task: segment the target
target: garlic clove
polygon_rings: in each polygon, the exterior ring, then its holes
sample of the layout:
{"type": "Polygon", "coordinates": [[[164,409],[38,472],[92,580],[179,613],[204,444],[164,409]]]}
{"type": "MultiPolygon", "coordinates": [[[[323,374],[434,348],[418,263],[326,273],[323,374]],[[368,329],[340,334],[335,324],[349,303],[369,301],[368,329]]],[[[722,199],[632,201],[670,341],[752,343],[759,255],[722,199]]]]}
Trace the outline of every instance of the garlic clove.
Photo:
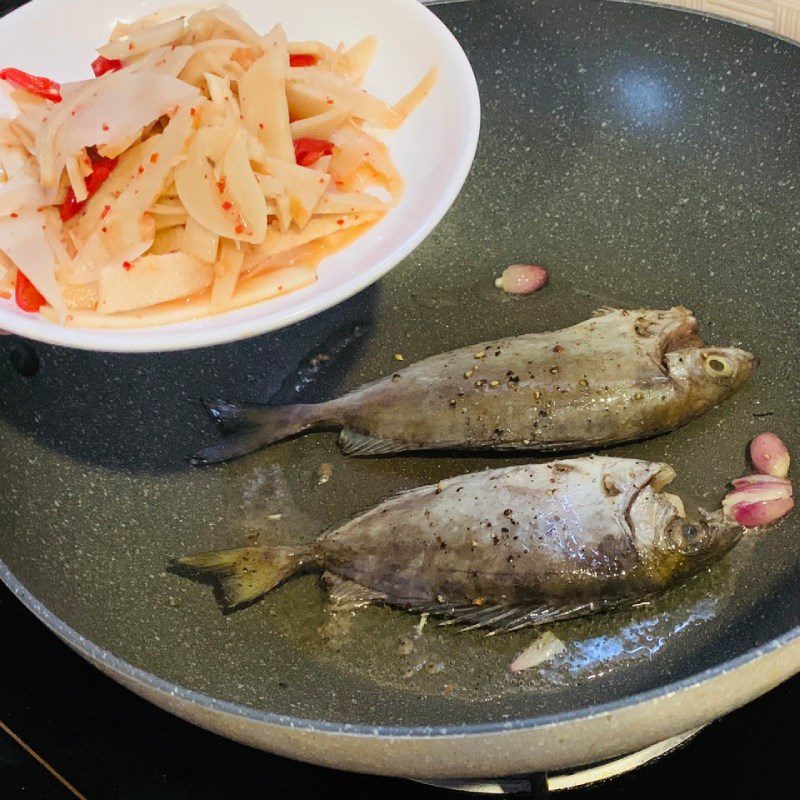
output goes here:
{"type": "Polygon", "coordinates": [[[735,488],[747,487],[755,484],[760,485],[772,484],[774,483],[781,484],[786,482],[787,478],[764,474],[758,473],[735,479],[731,483],[735,488]]]}
{"type": "Polygon", "coordinates": [[[766,481],[759,483],[750,482],[727,493],[722,501],[722,508],[727,512],[735,506],[753,503],[764,503],[776,500],[788,500],[793,494],[792,484],[783,477],[780,481],[766,481]]]}
{"type": "Polygon", "coordinates": [[[735,505],[725,512],[739,524],[746,528],[763,527],[774,523],[790,512],[794,506],[794,500],[790,498],[748,503],[742,503],[735,505]]]}
{"type": "Polygon", "coordinates": [[[506,268],[500,277],[494,282],[497,287],[510,294],[530,294],[544,287],[549,281],[549,274],[546,268],[537,265],[525,264],[515,264],[506,268]]]}
{"type": "Polygon", "coordinates": [[[787,499],[793,496],[793,490],[791,484],[787,483],[783,485],[769,483],[761,486],[751,485],[745,489],[736,489],[726,495],[722,502],[723,510],[743,503],[764,502],[787,499]]]}
{"type": "Polygon", "coordinates": [[[750,445],[750,458],[757,471],[763,474],[783,478],[787,477],[790,464],[790,456],[786,447],[780,438],[773,433],[766,432],[758,435],[753,439],[750,445]]]}
{"type": "Polygon", "coordinates": [[[538,638],[515,658],[510,667],[511,672],[519,672],[529,669],[554,658],[566,650],[565,644],[548,630],[538,638]]]}

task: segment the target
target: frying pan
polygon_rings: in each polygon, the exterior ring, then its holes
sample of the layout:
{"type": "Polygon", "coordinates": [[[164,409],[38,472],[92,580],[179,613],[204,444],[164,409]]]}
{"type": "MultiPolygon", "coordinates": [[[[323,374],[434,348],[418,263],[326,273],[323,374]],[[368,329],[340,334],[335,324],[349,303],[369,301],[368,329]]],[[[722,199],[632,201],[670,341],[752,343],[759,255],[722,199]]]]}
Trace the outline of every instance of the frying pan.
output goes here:
{"type": "Polygon", "coordinates": [[[634,750],[701,725],[765,691],[800,669],[800,539],[795,516],[769,532],[750,535],[722,564],[648,605],[553,627],[568,649],[559,660],[515,677],[507,665],[536,635],[529,631],[490,639],[429,624],[418,633],[413,614],[367,607],[338,628],[325,613],[323,595],[313,575],[293,580],[247,610],[223,616],[208,588],[165,570],[173,555],[240,544],[249,536],[271,543],[307,540],[395,491],[491,465],[525,461],[525,457],[419,455],[366,460],[343,459],[329,433],[292,440],[219,468],[192,469],[186,457],[215,436],[198,397],[319,401],[393,369],[396,352],[409,361],[482,339],[568,326],[602,305],[687,305],[698,314],[709,342],[745,344],[762,358],[756,377],[733,400],[677,432],[613,452],[671,462],[679,472],[676,490],[713,506],[728,480],[746,471],[744,445],[758,430],[774,430],[799,452],[800,375],[794,365],[798,338],[800,179],[800,53],[791,43],[721,21],[654,7],[611,3],[480,1],[435,7],[466,48],[480,81],[484,118],[480,153],[462,195],[437,231],[398,269],[359,296],[300,325],[260,338],[206,350],[142,356],[93,354],[37,345],[33,356],[8,336],[2,340],[0,411],[0,574],[12,591],[69,646],[141,696],[197,724],[258,748],[338,768],[425,778],[499,775],[572,766],[634,750]],[[492,284],[502,265],[530,259],[549,265],[553,283],[527,299],[502,295],[492,284]]]}

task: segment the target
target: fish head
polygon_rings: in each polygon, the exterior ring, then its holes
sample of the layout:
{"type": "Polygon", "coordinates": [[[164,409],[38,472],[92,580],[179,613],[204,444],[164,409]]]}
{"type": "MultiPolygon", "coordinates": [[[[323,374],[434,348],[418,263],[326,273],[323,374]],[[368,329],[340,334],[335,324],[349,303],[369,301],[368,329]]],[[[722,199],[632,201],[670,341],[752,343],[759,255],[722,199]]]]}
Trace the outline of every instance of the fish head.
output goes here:
{"type": "Polygon", "coordinates": [[[688,346],[666,351],[662,359],[664,366],[672,380],[681,384],[687,392],[687,398],[700,407],[709,407],[725,399],[737,391],[750,377],[758,362],[756,357],[748,351],[733,347],[688,346]]]}
{"type": "Polygon", "coordinates": [[[672,381],[682,384],[699,403],[707,407],[733,394],[748,380],[757,364],[757,358],[751,353],[740,348],[708,346],[699,335],[698,323],[692,312],[683,307],[675,307],[668,310],[640,310],[632,322],[636,335],[646,344],[654,358],[660,358],[663,371],[667,373],[672,381]]]}
{"type": "Polygon", "coordinates": [[[625,516],[634,537],[652,589],[658,590],[683,579],[718,560],[740,540],[743,528],[724,517],[722,510],[711,513],[699,510],[695,519],[689,518],[680,497],[661,490],[675,478],[675,471],[666,465],[652,465],[659,470],[652,473],[647,482],[639,488],[628,508],[625,516]]]}

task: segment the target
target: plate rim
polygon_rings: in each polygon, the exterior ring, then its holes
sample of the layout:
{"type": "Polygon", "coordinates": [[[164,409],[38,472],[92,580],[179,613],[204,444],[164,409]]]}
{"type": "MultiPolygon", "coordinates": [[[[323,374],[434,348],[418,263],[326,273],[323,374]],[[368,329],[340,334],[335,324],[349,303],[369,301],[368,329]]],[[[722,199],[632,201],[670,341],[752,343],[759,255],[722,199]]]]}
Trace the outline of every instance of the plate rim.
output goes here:
{"type": "MultiPolygon", "coordinates": [[[[455,169],[445,192],[437,199],[423,223],[404,241],[377,260],[365,271],[333,287],[321,298],[304,298],[295,306],[277,314],[204,329],[174,331],[175,327],[187,322],[128,329],[97,329],[67,326],[54,323],[43,324],[40,315],[18,313],[0,304],[0,321],[4,330],[36,342],[95,352],[124,353],[170,352],[226,344],[279,330],[323,312],[343,302],[382,278],[420,246],[436,228],[458,197],[469,174],[476,154],[481,128],[481,110],[479,89],[472,65],[458,40],[444,23],[424,4],[416,0],[390,0],[400,7],[405,7],[426,20],[451,49],[457,71],[468,87],[463,101],[467,108],[467,117],[471,122],[462,141],[455,169]]],[[[0,31],[9,19],[22,19],[56,4],[59,0],[32,0],[0,17],[0,31]]],[[[271,298],[246,307],[266,309],[271,298]]],[[[210,317],[202,317],[188,322],[199,322],[210,317]]],[[[305,291],[301,289],[286,296],[305,291]]]]}

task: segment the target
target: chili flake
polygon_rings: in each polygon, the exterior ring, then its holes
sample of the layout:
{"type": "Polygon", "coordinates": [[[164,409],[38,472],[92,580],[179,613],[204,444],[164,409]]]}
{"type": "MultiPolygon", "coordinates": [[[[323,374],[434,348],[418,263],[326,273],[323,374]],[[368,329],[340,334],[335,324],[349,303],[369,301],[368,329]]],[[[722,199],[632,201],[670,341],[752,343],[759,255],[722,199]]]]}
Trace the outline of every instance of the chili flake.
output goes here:
{"type": "Polygon", "coordinates": [[[290,66],[293,67],[306,67],[315,65],[319,60],[317,55],[313,54],[290,54],[289,58],[290,66]]]}
{"type": "Polygon", "coordinates": [[[91,64],[92,69],[95,76],[98,77],[108,72],[118,71],[122,68],[122,64],[121,60],[115,59],[107,59],[102,56],[98,56],[91,64]]]}
{"type": "Polygon", "coordinates": [[[334,144],[327,140],[307,138],[301,138],[294,141],[295,158],[298,165],[308,167],[312,165],[323,156],[332,155],[334,148],[334,144]]]}

